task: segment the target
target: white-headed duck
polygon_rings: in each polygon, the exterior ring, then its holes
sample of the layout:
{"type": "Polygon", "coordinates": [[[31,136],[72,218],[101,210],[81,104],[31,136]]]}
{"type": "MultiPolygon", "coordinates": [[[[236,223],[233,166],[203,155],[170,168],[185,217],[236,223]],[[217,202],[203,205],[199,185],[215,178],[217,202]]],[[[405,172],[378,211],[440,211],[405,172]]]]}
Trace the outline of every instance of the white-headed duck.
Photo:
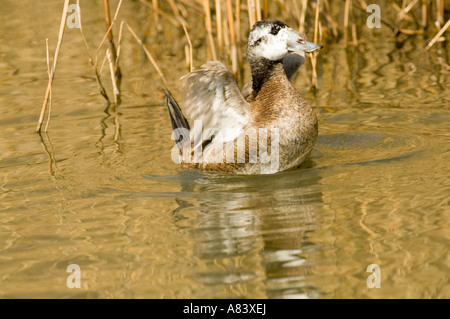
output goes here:
{"type": "Polygon", "coordinates": [[[251,68],[252,78],[241,93],[233,74],[221,62],[211,61],[181,78],[181,84],[184,94],[180,107],[169,92],[165,91],[173,130],[172,138],[178,142],[171,157],[185,167],[214,171],[232,172],[238,174],[270,174],[298,166],[310,155],[318,134],[318,125],[316,113],[291,84],[290,80],[304,60],[303,56],[291,53],[312,52],[322,48],[322,45],[309,42],[300,34],[289,27],[283,22],[275,20],[264,20],[256,23],[250,31],[247,49],[247,58],[251,68]]]}

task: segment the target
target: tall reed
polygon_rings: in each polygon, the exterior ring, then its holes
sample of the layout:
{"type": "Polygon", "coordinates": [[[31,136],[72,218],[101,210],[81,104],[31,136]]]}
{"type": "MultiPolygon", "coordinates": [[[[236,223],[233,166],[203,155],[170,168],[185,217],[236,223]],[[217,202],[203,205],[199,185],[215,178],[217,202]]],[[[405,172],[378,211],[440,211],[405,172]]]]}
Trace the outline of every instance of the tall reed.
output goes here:
{"type": "Polygon", "coordinates": [[[63,9],[58,37],[57,44],[55,51],[53,61],[53,65],[49,77],[49,79],[45,95],[43,104],[38,122],[37,129],[36,127],[36,132],[40,132],[47,107],[48,102],[50,97],[52,84],[55,76],[56,68],[59,55],[62,43],[64,32],[67,16],[67,12],[69,4],[69,0],[65,0],[63,7],[63,9]]]}
{"type": "MultiPolygon", "coordinates": [[[[194,47],[191,38],[195,41],[206,34],[207,49],[209,58],[214,60],[221,59],[229,62],[234,75],[237,79],[244,64],[245,54],[237,54],[245,47],[245,40],[253,24],[260,19],[276,19],[283,20],[309,37],[313,37],[315,42],[344,38],[346,45],[353,45],[357,50],[359,43],[358,34],[362,34],[368,16],[366,0],[338,0],[334,1],[324,0],[228,0],[224,1],[214,0],[139,0],[139,3],[148,8],[155,28],[158,32],[164,32],[167,23],[183,31],[187,41],[185,48],[187,65],[191,72],[194,67],[194,47]],[[192,24],[200,20],[206,32],[189,33],[192,24]]],[[[383,14],[380,18],[382,25],[392,31],[392,36],[426,34],[432,38],[425,49],[429,50],[437,43],[444,40],[443,35],[450,27],[450,19],[446,18],[445,0],[390,0],[380,4],[383,14]]],[[[89,61],[94,72],[100,93],[109,103],[110,99],[103,85],[98,68],[99,55],[106,38],[110,45],[102,63],[101,68],[108,60],[113,87],[114,101],[116,105],[120,103],[120,78],[121,72],[119,66],[122,34],[124,25],[142,48],[166,87],[167,83],[160,67],[137,33],[125,22],[120,23],[118,48],[116,48],[113,35],[113,29],[123,0],[120,0],[112,20],[109,13],[109,0],[103,0],[104,12],[107,31],[98,47],[93,60],[81,24],[80,29],[89,57],[89,61]]],[[[51,89],[62,44],[69,0],[64,0],[57,43],[52,62],[48,59],[48,83],[36,131],[40,132],[51,96],[51,89]]],[[[314,53],[310,54],[312,71],[311,78],[312,88],[318,87],[317,59],[321,56],[314,53]]]]}
{"type": "MultiPolygon", "coordinates": [[[[190,23],[195,20],[202,19],[205,29],[209,58],[218,59],[216,47],[220,55],[220,59],[230,62],[234,74],[238,78],[239,70],[243,67],[245,55],[238,56],[237,52],[240,45],[245,43],[249,31],[255,22],[261,19],[276,19],[283,20],[302,33],[326,42],[342,36],[347,45],[358,47],[359,43],[359,36],[366,25],[366,19],[371,14],[367,12],[367,0],[338,0],[334,1],[324,0],[243,0],[169,0],[170,6],[165,6],[160,2],[159,12],[176,16],[175,6],[186,9],[184,18],[187,23],[184,27],[190,30],[190,23]],[[226,21],[222,17],[226,11],[226,21]]],[[[429,32],[434,36],[441,30],[438,40],[446,30],[445,17],[445,0],[390,0],[380,4],[382,12],[381,23],[392,31],[392,36],[403,34],[411,35],[429,32]]],[[[313,57],[312,73],[313,87],[316,87],[315,62],[313,57]]],[[[151,0],[139,0],[143,3],[151,0]]],[[[152,0],[153,7],[157,0],[152,0]]],[[[157,16],[157,11],[152,13],[157,16]]],[[[437,40],[429,44],[434,44],[437,40]]]]}

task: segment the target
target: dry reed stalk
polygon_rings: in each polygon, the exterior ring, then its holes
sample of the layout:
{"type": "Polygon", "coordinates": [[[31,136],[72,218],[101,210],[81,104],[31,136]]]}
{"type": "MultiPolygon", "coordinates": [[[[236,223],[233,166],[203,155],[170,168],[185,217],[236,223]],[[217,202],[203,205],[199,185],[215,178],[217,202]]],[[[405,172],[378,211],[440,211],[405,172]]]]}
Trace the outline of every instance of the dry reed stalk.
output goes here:
{"type": "Polygon", "coordinates": [[[268,18],[268,0],[263,0],[263,15],[265,20],[269,19],[268,18]]]}
{"type": "Polygon", "coordinates": [[[106,52],[106,56],[107,56],[110,68],[110,71],[113,89],[114,101],[114,105],[117,106],[118,104],[118,100],[119,92],[116,80],[115,71],[116,68],[115,68],[112,56],[110,52],[110,49],[107,49],[106,52]]]}
{"type": "MultiPolygon", "coordinates": [[[[339,35],[339,27],[338,23],[334,21],[332,17],[327,11],[322,9],[321,12],[321,13],[324,17],[327,23],[327,27],[330,29],[334,37],[338,37],[339,35]]],[[[328,2],[326,1],[324,1],[324,4],[328,2]]],[[[319,33],[322,34],[322,31],[319,33]]],[[[329,6],[327,7],[329,8],[329,6]]],[[[329,11],[329,9],[327,10],[329,11]]]]}
{"type": "Polygon", "coordinates": [[[348,41],[348,30],[349,22],[350,4],[351,0],[346,0],[345,3],[344,20],[344,40],[346,44],[348,41]]]}
{"type": "MultiPolygon", "coordinates": [[[[154,6],[149,4],[147,1],[143,0],[140,0],[138,1],[156,12],[157,15],[160,16],[165,19],[176,27],[178,28],[181,26],[180,21],[172,17],[168,14],[158,8],[158,6],[154,7],[154,6]]],[[[161,25],[161,29],[162,31],[162,27],[161,25]]]]}
{"type": "MultiPolygon", "coordinates": [[[[100,50],[107,38],[109,39],[111,49],[114,48],[114,52],[110,50],[111,57],[108,56],[108,50],[106,56],[104,56],[108,58],[108,62],[111,58],[110,66],[113,65],[114,67],[113,91],[114,99],[114,104],[117,105],[120,101],[120,92],[118,88],[120,86],[121,76],[120,69],[118,65],[114,65],[114,61],[118,60],[117,53],[112,35],[112,29],[117,19],[123,0],[120,0],[116,9],[112,22],[111,21],[109,15],[109,6],[105,8],[105,16],[107,27],[106,33],[97,49],[96,54],[96,59],[94,69],[96,71],[98,67],[98,55],[100,50]]],[[[104,4],[109,0],[105,0],[104,4]]]]}
{"type": "Polygon", "coordinates": [[[430,42],[426,47],[426,48],[424,49],[429,50],[434,44],[442,35],[450,26],[450,19],[449,19],[436,35],[430,42]]]}
{"type": "Polygon", "coordinates": [[[228,16],[224,17],[223,16],[223,21],[222,25],[223,25],[224,41],[225,49],[226,47],[226,52],[227,56],[231,58],[231,38],[228,25],[228,16]]]}
{"type": "Polygon", "coordinates": [[[235,6],[236,10],[236,34],[237,38],[236,39],[239,44],[241,41],[241,2],[240,0],[236,0],[235,6]]]}
{"type": "Polygon", "coordinates": [[[212,31],[212,27],[210,9],[209,0],[203,0],[203,2],[204,12],[206,16],[205,20],[205,24],[207,32],[209,45],[211,51],[212,57],[213,60],[217,60],[217,56],[212,31]]]}
{"type": "Polygon", "coordinates": [[[222,56],[223,52],[223,39],[222,24],[221,7],[220,2],[221,4],[221,0],[215,0],[216,12],[216,21],[217,35],[217,39],[219,52],[222,56]]]}
{"type": "MultiPolygon", "coordinates": [[[[106,99],[109,104],[111,102],[110,101],[102,82],[100,77],[101,69],[99,73],[96,64],[95,66],[92,57],[90,53],[90,49],[87,41],[83,31],[80,9],[78,12],[79,29],[83,39],[87,53],[88,53],[89,61],[94,72],[97,85],[101,95],[106,99]]],[[[77,0],[78,9],[79,8],[80,8],[79,4],[79,0],[77,0]]],[[[106,55],[105,58],[106,60],[106,55]]]]}
{"type": "Polygon", "coordinates": [[[255,11],[254,0],[249,0],[247,1],[247,5],[249,20],[249,27],[252,28],[256,21],[255,15],[255,11]]]}
{"type": "Polygon", "coordinates": [[[176,20],[180,21],[181,24],[186,23],[186,22],[182,16],[181,17],[180,11],[178,7],[174,1],[175,0],[168,0],[170,6],[175,16],[176,20]]]}
{"type": "Polygon", "coordinates": [[[189,46],[186,44],[185,44],[184,48],[185,54],[185,58],[186,66],[189,70],[190,69],[190,65],[189,52],[189,46]]]}
{"type": "Polygon", "coordinates": [[[413,0],[405,9],[405,13],[407,13],[417,4],[418,0],[413,0]]]}
{"type": "MultiPolygon", "coordinates": [[[[82,27],[81,20],[81,16],[79,16],[80,26],[80,31],[82,35],[85,45],[87,51],[89,56],[89,61],[92,67],[96,77],[97,84],[99,88],[101,96],[104,96],[108,103],[112,103],[111,102],[102,83],[100,76],[101,71],[105,62],[107,58],[106,54],[104,58],[101,67],[99,72],[98,70],[98,55],[100,50],[107,38],[108,38],[110,45],[110,49],[109,53],[111,56],[111,62],[114,67],[114,81],[113,90],[115,104],[120,103],[120,97],[118,87],[120,85],[121,77],[121,73],[119,65],[119,61],[120,53],[116,49],[112,32],[112,29],[117,19],[118,14],[120,10],[123,0],[120,0],[115,12],[112,22],[111,21],[109,10],[109,4],[108,0],[104,0],[105,19],[107,30],[100,44],[97,49],[96,54],[96,59],[94,64],[90,52],[89,46],[83,32],[82,27]]],[[[122,25],[119,34],[119,51],[122,34],[122,25]]],[[[79,5],[79,0],[77,0],[77,4],[79,5]]]]}
{"type": "MultiPolygon", "coordinates": [[[[317,61],[317,52],[313,52],[310,56],[311,57],[312,71],[312,81],[311,85],[314,90],[318,89],[317,72],[317,67],[316,69],[317,61]]],[[[314,37],[314,41],[316,44],[318,40],[319,22],[320,4],[320,0],[317,0],[316,4],[315,17],[314,37]]]]}
{"type": "Polygon", "coordinates": [[[103,38],[100,44],[97,49],[96,54],[96,60],[95,64],[97,67],[98,63],[98,54],[100,50],[110,33],[117,19],[118,14],[120,10],[123,0],[120,0],[118,5],[113,19],[111,23],[110,23],[106,33],[103,38]]]}
{"type": "Polygon", "coordinates": [[[302,35],[305,31],[305,20],[307,8],[308,0],[302,0],[302,6],[300,18],[299,25],[299,30],[302,35]]]}
{"type": "Polygon", "coordinates": [[[298,24],[300,27],[300,23],[301,11],[299,5],[300,4],[296,1],[295,0],[292,4],[294,8],[293,12],[292,13],[294,17],[298,17],[298,24]]]}
{"type": "Polygon", "coordinates": [[[177,0],[179,1],[176,1],[180,3],[177,3],[177,7],[180,13],[184,20],[186,20],[184,19],[188,16],[188,12],[187,10],[181,1],[177,0]]]}
{"type": "Polygon", "coordinates": [[[165,78],[158,65],[151,54],[142,42],[142,41],[136,34],[132,28],[126,23],[125,24],[130,32],[133,36],[138,44],[141,46],[145,53],[147,57],[150,61],[154,67],[161,78],[165,87],[167,87],[167,82],[165,78]]]}
{"type": "Polygon", "coordinates": [[[124,21],[122,21],[120,25],[119,31],[118,42],[117,55],[115,63],[116,65],[118,64],[120,59],[121,47],[122,39],[123,29],[124,21]]]}
{"type": "MultiPolygon", "coordinates": [[[[46,38],[46,53],[47,67],[47,71],[49,79],[50,81],[51,73],[50,64],[49,51],[48,38],[46,38]]],[[[44,131],[45,132],[47,132],[50,119],[51,115],[52,105],[52,96],[51,89],[50,87],[49,102],[48,115],[46,125],[44,131]]]]}
{"type": "Polygon", "coordinates": [[[444,22],[444,6],[445,8],[444,0],[436,0],[436,20],[438,28],[440,28],[441,24],[442,26],[444,22]]]}
{"type": "Polygon", "coordinates": [[[403,19],[405,15],[406,1],[408,0],[402,0],[402,6],[400,9],[398,6],[395,2],[392,3],[392,7],[399,12],[396,19],[394,33],[396,35],[400,34],[399,33],[400,24],[403,19]]]}
{"type": "Polygon", "coordinates": [[[191,73],[194,69],[193,64],[193,49],[191,40],[188,32],[186,27],[184,23],[182,24],[188,43],[188,48],[189,46],[188,52],[187,59],[189,62],[188,66],[189,66],[190,71],[191,73]]]}
{"type": "Polygon", "coordinates": [[[427,26],[428,21],[427,20],[427,0],[422,0],[422,18],[421,23],[423,28],[426,28],[427,26]]]}
{"type": "Polygon", "coordinates": [[[361,7],[365,10],[366,10],[368,6],[364,0],[359,0],[360,2],[361,7]]]}
{"type": "Polygon", "coordinates": [[[408,15],[409,12],[414,6],[418,1],[419,0],[414,0],[406,6],[406,0],[403,0],[402,4],[402,8],[399,8],[396,3],[392,3],[393,8],[399,12],[398,15],[396,23],[398,29],[400,30],[399,26],[402,20],[406,20],[410,22],[414,22],[414,19],[408,15]]]}
{"type": "Polygon", "coordinates": [[[103,70],[103,68],[107,60],[107,58],[106,53],[103,59],[102,63],[100,67],[100,70],[98,72],[99,76],[102,72],[103,70]]]}
{"type": "Polygon", "coordinates": [[[296,16],[295,12],[294,12],[292,7],[293,5],[294,4],[290,2],[292,1],[286,1],[282,3],[282,6],[284,6],[282,14],[281,19],[287,23],[292,25],[292,17],[296,16]]]}
{"type": "Polygon", "coordinates": [[[154,17],[154,21],[156,25],[157,31],[160,32],[164,29],[163,28],[160,22],[158,11],[159,11],[158,8],[159,7],[158,0],[152,0],[153,13],[154,17]]]}
{"type": "Polygon", "coordinates": [[[354,47],[356,47],[358,46],[357,33],[356,28],[356,24],[354,18],[352,2],[350,4],[350,13],[351,23],[352,39],[352,43],[354,47]]]}
{"type": "Polygon", "coordinates": [[[193,9],[199,13],[203,13],[203,9],[202,5],[192,1],[193,0],[177,0],[181,3],[182,3],[187,6],[193,9]]]}
{"type": "MultiPolygon", "coordinates": [[[[228,15],[226,14],[223,18],[222,24],[223,26],[224,46],[226,50],[226,53],[228,57],[231,57],[231,42],[229,29],[228,24],[228,15]]],[[[225,8],[226,10],[227,13],[227,8],[225,8]]]]}
{"type": "Polygon", "coordinates": [[[424,34],[424,31],[422,30],[413,30],[401,28],[400,30],[399,28],[399,32],[407,35],[417,35],[424,34]]]}
{"type": "Polygon", "coordinates": [[[236,33],[235,31],[233,17],[232,4],[231,0],[227,0],[227,12],[229,28],[231,41],[231,55],[232,67],[232,71],[236,79],[238,78],[238,68],[239,70],[238,63],[237,48],[236,37],[236,33]]]}
{"type": "Polygon", "coordinates": [[[56,68],[57,62],[59,55],[61,47],[67,16],[67,11],[70,0],[65,0],[62,13],[60,27],[58,37],[57,44],[54,55],[53,61],[53,65],[51,71],[51,77],[50,75],[45,95],[43,104],[38,122],[37,129],[36,127],[36,132],[40,132],[45,114],[47,106],[48,101],[50,96],[51,87],[54,79],[56,68]]]}
{"type": "Polygon", "coordinates": [[[321,43],[323,38],[322,24],[320,20],[319,21],[319,29],[318,27],[319,33],[319,42],[317,43],[321,43]]]}
{"type": "Polygon", "coordinates": [[[357,34],[356,25],[353,21],[352,24],[352,43],[354,47],[357,47],[358,45],[358,41],[357,34]]]}
{"type": "Polygon", "coordinates": [[[318,30],[319,23],[320,5],[321,4],[320,0],[317,0],[316,4],[315,17],[314,37],[314,42],[317,43],[318,41],[318,34],[319,28],[318,30]]]}
{"type": "Polygon", "coordinates": [[[261,11],[261,4],[260,0],[253,0],[257,3],[255,3],[256,11],[256,21],[258,21],[262,20],[261,11]]]}
{"type": "MultiPolygon", "coordinates": [[[[111,25],[110,13],[109,8],[109,0],[104,0],[103,2],[105,15],[105,19],[107,31],[107,36],[109,41],[111,54],[114,61],[117,60],[117,53],[113,35],[111,25]]],[[[116,83],[120,83],[121,73],[119,65],[115,65],[114,76],[115,74],[116,83]]]]}

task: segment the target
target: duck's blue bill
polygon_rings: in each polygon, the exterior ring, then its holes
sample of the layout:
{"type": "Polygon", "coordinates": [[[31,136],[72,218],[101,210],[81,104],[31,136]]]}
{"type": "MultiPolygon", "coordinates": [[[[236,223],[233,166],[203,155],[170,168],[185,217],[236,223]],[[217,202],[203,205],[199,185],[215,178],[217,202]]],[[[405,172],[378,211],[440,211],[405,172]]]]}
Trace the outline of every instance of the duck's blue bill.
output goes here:
{"type": "Polygon", "coordinates": [[[293,30],[290,30],[288,42],[288,50],[293,52],[297,51],[312,52],[323,48],[323,45],[311,42],[306,41],[304,37],[299,33],[293,30]]]}

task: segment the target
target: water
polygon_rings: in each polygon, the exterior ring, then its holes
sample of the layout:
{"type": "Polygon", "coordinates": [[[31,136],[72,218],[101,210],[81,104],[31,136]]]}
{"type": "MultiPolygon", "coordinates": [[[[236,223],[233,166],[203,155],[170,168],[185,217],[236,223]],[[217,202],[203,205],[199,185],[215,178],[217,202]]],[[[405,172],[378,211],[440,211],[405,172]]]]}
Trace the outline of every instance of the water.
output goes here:
{"type": "MultiPolygon", "coordinates": [[[[361,35],[359,51],[347,47],[341,42],[327,44],[319,59],[319,92],[315,95],[310,92],[309,69],[305,66],[293,82],[318,111],[320,122],[320,136],[310,159],[299,169],[268,176],[234,176],[183,170],[171,161],[170,124],[157,76],[129,35],[124,35],[122,101],[118,115],[106,108],[103,98],[99,96],[78,30],[67,30],[53,88],[53,109],[48,135],[34,133],[46,86],[45,37],[49,38],[53,50],[60,18],[61,2],[5,1],[0,12],[0,129],[0,297],[86,298],[449,298],[449,195],[450,123],[449,52],[443,43],[427,52],[422,49],[429,40],[413,36],[396,44],[387,30],[364,31],[361,35]],[[366,284],[369,264],[379,264],[381,271],[381,289],[369,289],[366,284]],[[81,270],[81,289],[69,289],[66,284],[69,264],[78,264],[81,270]]],[[[183,33],[169,27],[152,47],[171,85],[186,72],[183,46],[169,36],[183,38],[183,33]]],[[[104,28],[101,4],[93,4],[84,12],[83,24],[92,48],[100,41],[104,28]]],[[[123,7],[122,18],[145,26],[147,19],[139,3],[129,3],[123,7]]],[[[197,66],[206,60],[204,46],[198,48],[197,66]]]]}

